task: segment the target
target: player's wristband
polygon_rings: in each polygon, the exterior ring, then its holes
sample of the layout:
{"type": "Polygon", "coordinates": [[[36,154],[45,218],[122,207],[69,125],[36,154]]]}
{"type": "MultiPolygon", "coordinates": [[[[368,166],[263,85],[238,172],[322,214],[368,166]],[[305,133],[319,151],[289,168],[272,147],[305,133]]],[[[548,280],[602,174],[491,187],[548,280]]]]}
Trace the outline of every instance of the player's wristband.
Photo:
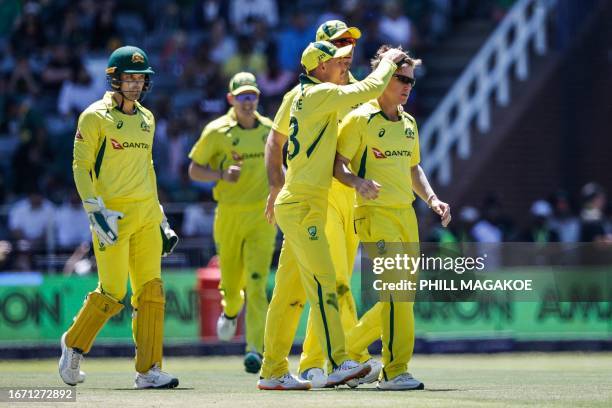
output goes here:
{"type": "Polygon", "coordinates": [[[436,194],[432,194],[427,198],[426,203],[427,204],[430,209],[431,207],[431,201],[435,198],[437,198],[436,194]]]}

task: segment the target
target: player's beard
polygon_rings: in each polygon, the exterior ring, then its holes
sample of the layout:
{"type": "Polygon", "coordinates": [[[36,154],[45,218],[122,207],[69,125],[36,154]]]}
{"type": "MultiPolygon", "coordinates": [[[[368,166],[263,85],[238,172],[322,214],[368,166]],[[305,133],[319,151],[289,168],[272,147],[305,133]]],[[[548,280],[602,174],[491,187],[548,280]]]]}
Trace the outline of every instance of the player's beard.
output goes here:
{"type": "Polygon", "coordinates": [[[344,85],[348,84],[349,82],[349,70],[347,69],[341,76],[341,84],[344,85]]]}
{"type": "Polygon", "coordinates": [[[122,94],[124,98],[133,102],[134,102],[140,99],[142,92],[143,91],[138,90],[136,91],[122,91],[122,94]]]}

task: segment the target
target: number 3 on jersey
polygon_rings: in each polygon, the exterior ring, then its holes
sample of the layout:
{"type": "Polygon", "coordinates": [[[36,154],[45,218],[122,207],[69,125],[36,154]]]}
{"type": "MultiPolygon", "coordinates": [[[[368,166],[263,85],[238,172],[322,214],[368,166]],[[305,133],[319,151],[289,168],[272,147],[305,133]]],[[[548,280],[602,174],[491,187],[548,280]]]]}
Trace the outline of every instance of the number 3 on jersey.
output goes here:
{"type": "Polygon", "coordinates": [[[288,151],[287,157],[288,161],[292,159],[299,153],[300,147],[299,141],[297,139],[297,134],[299,129],[297,119],[292,116],[289,124],[291,132],[290,133],[289,140],[293,148],[289,147],[290,151],[288,151]]]}

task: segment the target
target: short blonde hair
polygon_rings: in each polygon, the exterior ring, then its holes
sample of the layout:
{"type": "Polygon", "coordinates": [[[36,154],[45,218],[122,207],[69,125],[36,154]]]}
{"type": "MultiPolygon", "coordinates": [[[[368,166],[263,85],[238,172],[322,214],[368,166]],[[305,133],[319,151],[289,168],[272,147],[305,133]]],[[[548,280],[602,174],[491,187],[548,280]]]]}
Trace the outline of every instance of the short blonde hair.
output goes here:
{"type": "MultiPolygon", "coordinates": [[[[372,70],[377,68],[379,64],[382,59],[382,55],[388,50],[392,48],[396,48],[403,51],[403,49],[401,46],[395,47],[385,44],[380,47],[377,51],[374,57],[370,60],[372,70]]],[[[414,68],[422,64],[422,59],[415,59],[409,56],[397,64],[400,69],[403,65],[407,65],[414,68]]],[[[406,52],[407,56],[409,54],[406,52]]]]}

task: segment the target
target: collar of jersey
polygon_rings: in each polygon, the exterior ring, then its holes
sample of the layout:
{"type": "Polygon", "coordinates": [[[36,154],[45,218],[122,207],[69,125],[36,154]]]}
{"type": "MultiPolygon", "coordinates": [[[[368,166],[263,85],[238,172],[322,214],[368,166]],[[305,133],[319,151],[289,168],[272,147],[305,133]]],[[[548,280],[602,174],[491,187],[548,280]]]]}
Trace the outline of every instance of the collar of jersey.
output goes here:
{"type": "MultiPolygon", "coordinates": [[[[322,83],[321,81],[314,77],[303,73],[299,75],[299,81],[301,85],[313,84],[317,84],[322,83]]],[[[349,70],[349,84],[353,83],[358,82],[349,70]]]]}
{"type": "MultiPolygon", "coordinates": [[[[226,115],[228,119],[228,125],[230,128],[238,126],[241,127],[238,122],[236,116],[235,111],[233,107],[231,107],[228,111],[226,115]]],[[[256,124],[255,128],[258,127],[261,122],[261,115],[256,111],[255,110],[254,114],[256,118],[256,124]]]]}
{"type": "MultiPolygon", "coordinates": [[[[103,101],[104,103],[110,111],[111,110],[119,105],[117,103],[112,96],[113,92],[109,91],[108,91],[104,93],[103,101]]],[[[135,101],[135,106],[137,110],[140,110],[141,106],[141,104],[137,101],[135,101]]]]}
{"type": "MultiPolygon", "coordinates": [[[[384,119],[390,121],[390,120],[383,111],[377,99],[373,99],[366,103],[369,108],[370,112],[370,117],[380,114],[384,119]]],[[[403,119],[408,119],[407,113],[403,110],[403,106],[398,105],[398,116],[403,119]]]]}

